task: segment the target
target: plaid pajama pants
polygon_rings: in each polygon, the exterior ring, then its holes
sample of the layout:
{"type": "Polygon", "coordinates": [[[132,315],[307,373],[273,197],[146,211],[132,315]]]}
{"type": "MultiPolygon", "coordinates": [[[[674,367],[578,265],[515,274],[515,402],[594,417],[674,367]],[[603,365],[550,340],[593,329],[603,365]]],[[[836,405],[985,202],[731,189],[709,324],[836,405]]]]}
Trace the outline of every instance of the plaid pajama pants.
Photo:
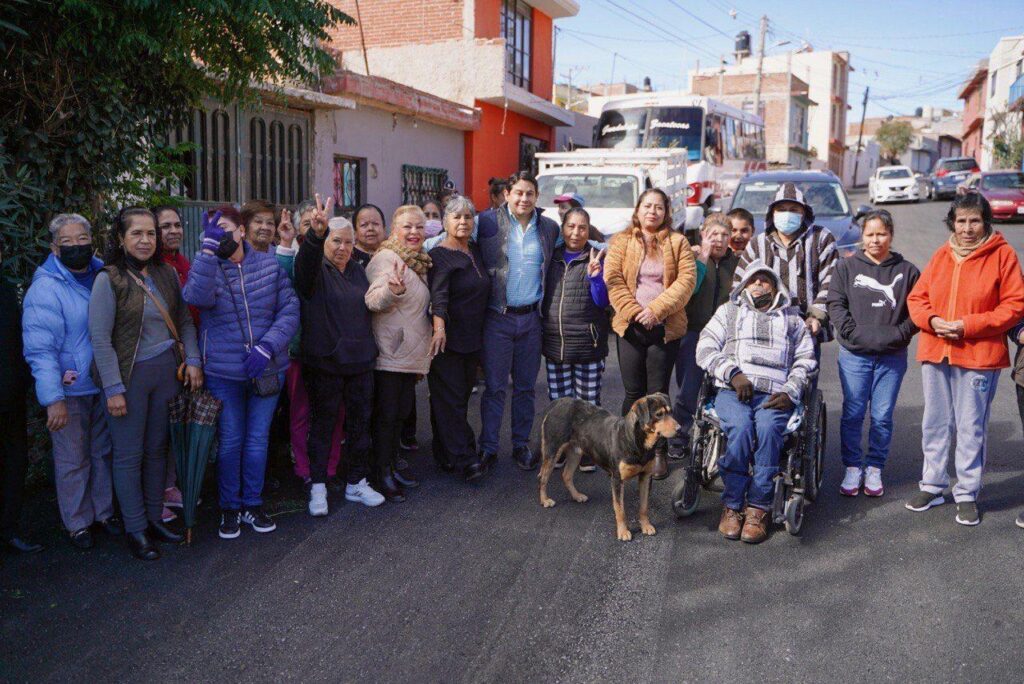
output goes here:
{"type": "Polygon", "coordinates": [[[575,397],[600,406],[600,395],[602,374],[605,368],[605,360],[595,362],[578,364],[546,362],[549,393],[549,398],[553,400],[564,397],[575,397]]]}

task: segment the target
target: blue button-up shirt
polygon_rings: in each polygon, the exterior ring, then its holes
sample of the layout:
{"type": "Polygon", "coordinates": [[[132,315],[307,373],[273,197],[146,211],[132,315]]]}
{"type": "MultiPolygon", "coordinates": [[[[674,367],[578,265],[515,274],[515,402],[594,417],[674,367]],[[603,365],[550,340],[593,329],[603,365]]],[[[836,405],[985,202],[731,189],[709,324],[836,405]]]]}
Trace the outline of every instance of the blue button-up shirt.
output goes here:
{"type": "Polygon", "coordinates": [[[542,296],[543,249],[537,227],[537,213],[534,212],[525,231],[513,213],[508,209],[512,224],[508,238],[507,252],[508,262],[508,274],[506,286],[506,304],[511,307],[527,306],[539,302],[542,296]]]}

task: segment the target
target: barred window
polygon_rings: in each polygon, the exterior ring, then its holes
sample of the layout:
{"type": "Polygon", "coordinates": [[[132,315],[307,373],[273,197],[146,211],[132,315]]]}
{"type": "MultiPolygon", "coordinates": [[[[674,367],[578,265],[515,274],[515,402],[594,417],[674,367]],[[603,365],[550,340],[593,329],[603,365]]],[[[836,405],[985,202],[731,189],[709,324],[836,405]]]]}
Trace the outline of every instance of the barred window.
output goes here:
{"type": "Polygon", "coordinates": [[[363,203],[363,189],[364,171],[366,160],[362,158],[335,156],[334,161],[333,186],[336,212],[355,219],[352,215],[356,208],[363,203]]]}
{"type": "Polygon", "coordinates": [[[448,178],[448,173],[445,169],[404,165],[402,165],[402,190],[403,204],[415,204],[421,206],[427,200],[436,200],[448,178]]]}
{"type": "Polygon", "coordinates": [[[506,79],[516,85],[529,90],[531,86],[532,22],[532,8],[522,0],[502,0],[500,20],[500,36],[506,40],[506,79]]]}

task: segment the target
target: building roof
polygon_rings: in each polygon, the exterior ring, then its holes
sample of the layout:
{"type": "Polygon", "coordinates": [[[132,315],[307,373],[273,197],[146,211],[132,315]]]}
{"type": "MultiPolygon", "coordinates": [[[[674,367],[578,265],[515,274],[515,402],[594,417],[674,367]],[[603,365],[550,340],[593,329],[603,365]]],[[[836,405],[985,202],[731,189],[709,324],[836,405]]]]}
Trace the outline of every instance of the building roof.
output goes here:
{"type": "Polygon", "coordinates": [[[979,61],[971,75],[962,87],[958,95],[958,99],[967,99],[972,91],[978,88],[986,79],[988,72],[988,59],[986,58],[979,61]]]}

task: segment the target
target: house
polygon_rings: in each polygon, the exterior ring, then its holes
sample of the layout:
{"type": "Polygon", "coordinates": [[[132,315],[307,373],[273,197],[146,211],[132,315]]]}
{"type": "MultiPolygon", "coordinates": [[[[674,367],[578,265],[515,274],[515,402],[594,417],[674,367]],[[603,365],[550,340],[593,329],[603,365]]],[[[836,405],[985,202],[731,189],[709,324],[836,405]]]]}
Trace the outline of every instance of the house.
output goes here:
{"type": "Polygon", "coordinates": [[[985,143],[984,135],[985,106],[988,78],[988,58],[981,60],[959,92],[958,99],[964,101],[961,138],[963,155],[973,157],[980,166],[982,159],[982,151],[985,143]]]}
{"type": "Polygon", "coordinates": [[[355,0],[331,0],[340,9],[357,19],[359,26],[339,26],[330,30],[330,46],[339,51],[339,63],[342,70],[386,79],[480,111],[480,127],[464,132],[464,178],[462,190],[480,206],[488,206],[488,180],[494,176],[506,176],[520,168],[533,168],[535,152],[554,149],[556,127],[574,125],[574,114],[553,103],[554,20],[578,14],[577,0],[381,0],[356,6],[355,0]]]}
{"type": "MultiPolygon", "coordinates": [[[[999,166],[994,156],[991,137],[997,130],[999,121],[1007,112],[1011,112],[1010,90],[1024,72],[1024,35],[1001,37],[988,59],[988,78],[985,104],[984,129],[981,163],[982,170],[989,170],[999,166]]],[[[1006,125],[1021,127],[1021,114],[1012,113],[1012,118],[1006,125]]]]}
{"type": "MultiPolygon", "coordinates": [[[[808,124],[811,117],[809,110],[818,104],[808,97],[809,85],[789,72],[763,73],[761,84],[761,110],[764,121],[766,156],[769,163],[800,169],[810,168],[810,160],[813,156],[809,147],[809,137],[808,124]]],[[[752,111],[756,74],[728,74],[724,73],[713,76],[695,74],[691,79],[690,90],[693,94],[710,97],[745,111],[752,111]]]]}
{"type": "Polygon", "coordinates": [[[873,138],[864,138],[858,150],[858,135],[847,135],[846,142],[849,152],[844,158],[844,168],[841,177],[844,186],[848,189],[866,186],[870,177],[880,164],[880,148],[873,138]]]}
{"type": "MultiPolygon", "coordinates": [[[[900,165],[908,166],[915,172],[926,174],[930,173],[938,159],[944,157],[961,156],[961,142],[958,136],[962,128],[960,113],[945,109],[930,107],[918,107],[913,116],[901,116],[869,117],[863,121],[863,141],[873,141],[881,125],[891,122],[904,122],[909,124],[914,131],[908,148],[899,157],[897,161],[900,165]]],[[[854,139],[854,144],[862,129],[861,122],[855,122],[848,125],[847,136],[854,139]]],[[[889,159],[882,159],[883,165],[889,163],[889,159]]]]}

